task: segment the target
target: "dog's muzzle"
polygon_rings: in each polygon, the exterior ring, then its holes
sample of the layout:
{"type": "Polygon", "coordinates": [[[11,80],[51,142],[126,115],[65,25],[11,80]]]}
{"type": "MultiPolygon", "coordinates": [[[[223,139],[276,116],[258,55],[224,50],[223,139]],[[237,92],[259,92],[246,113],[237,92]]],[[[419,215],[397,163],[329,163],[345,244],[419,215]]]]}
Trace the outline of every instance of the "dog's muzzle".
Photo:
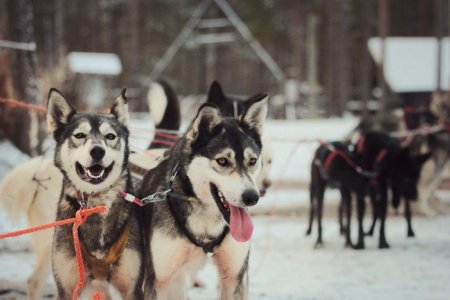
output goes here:
{"type": "Polygon", "coordinates": [[[95,164],[88,167],[83,166],[83,165],[78,162],[75,163],[76,170],[81,179],[87,182],[94,184],[98,184],[104,181],[108,176],[113,168],[114,164],[114,162],[113,162],[107,167],[103,167],[103,166],[99,164],[95,164]]]}

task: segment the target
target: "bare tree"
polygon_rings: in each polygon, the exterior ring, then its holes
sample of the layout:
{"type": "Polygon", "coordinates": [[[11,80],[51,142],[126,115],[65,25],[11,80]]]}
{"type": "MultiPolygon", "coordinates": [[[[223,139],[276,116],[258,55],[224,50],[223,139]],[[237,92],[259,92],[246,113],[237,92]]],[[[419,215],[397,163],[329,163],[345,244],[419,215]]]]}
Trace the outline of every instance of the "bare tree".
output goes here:
{"type": "MultiPolygon", "coordinates": [[[[1,125],[7,138],[8,138],[21,150],[29,154],[34,154],[39,143],[38,136],[38,123],[36,114],[32,112],[19,109],[4,109],[1,121],[1,125]]],[[[40,102],[36,78],[36,55],[34,51],[26,51],[16,50],[11,54],[12,60],[11,68],[12,72],[13,97],[27,103],[38,103],[40,102]]],[[[30,0],[17,0],[15,1],[7,1],[6,8],[9,16],[8,23],[9,31],[7,37],[15,41],[29,43],[34,42],[33,11],[30,0]]]]}

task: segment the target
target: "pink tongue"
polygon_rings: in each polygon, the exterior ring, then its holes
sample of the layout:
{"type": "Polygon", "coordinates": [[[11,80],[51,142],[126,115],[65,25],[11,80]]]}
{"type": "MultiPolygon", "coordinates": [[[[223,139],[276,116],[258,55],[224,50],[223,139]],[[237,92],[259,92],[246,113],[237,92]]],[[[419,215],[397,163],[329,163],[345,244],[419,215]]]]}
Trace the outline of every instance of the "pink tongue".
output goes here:
{"type": "Polygon", "coordinates": [[[247,208],[243,208],[235,207],[229,204],[230,212],[230,230],[231,234],[236,241],[240,242],[244,242],[248,241],[251,237],[253,230],[253,225],[251,217],[248,212],[247,208]]]}

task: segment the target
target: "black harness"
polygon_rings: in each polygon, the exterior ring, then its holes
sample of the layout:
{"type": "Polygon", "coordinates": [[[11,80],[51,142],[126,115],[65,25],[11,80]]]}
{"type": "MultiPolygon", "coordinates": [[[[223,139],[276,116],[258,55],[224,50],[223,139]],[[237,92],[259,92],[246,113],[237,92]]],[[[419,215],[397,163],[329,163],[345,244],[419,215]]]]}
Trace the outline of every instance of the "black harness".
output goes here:
{"type": "Polygon", "coordinates": [[[166,185],[166,189],[163,191],[154,193],[141,199],[141,201],[144,205],[149,203],[153,203],[163,201],[167,201],[168,205],[176,224],[178,228],[181,228],[181,232],[185,235],[190,242],[196,246],[202,248],[205,253],[213,253],[216,247],[220,245],[223,241],[229,232],[229,226],[224,226],[222,233],[218,237],[211,240],[206,241],[202,239],[198,239],[191,231],[186,228],[185,223],[183,219],[177,212],[177,210],[174,206],[175,201],[169,201],[173,198],[189,201],[196,198],[173,190],[173,184],[176,177],[181,167],[179,161],[172,170],[171,176],[168,181],[166,185]]]}

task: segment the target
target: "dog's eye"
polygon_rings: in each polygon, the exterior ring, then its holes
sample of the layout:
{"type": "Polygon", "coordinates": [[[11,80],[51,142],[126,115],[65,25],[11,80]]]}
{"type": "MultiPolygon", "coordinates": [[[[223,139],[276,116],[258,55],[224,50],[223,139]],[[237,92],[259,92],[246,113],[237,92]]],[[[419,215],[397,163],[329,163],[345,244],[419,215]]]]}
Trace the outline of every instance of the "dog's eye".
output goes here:
{"type": "Polygon", "coordinates": [[[83,133],[78,133],[73,136],[77,139],[82,139],[86,137],[87,136],[83,133]]]}
{"type": "Polygon", "coordinates": [[[229,166],[229,163],[228,159],[221,157],[223,158],[220,158],[216,159],[216,161],[220,166],[225,167],[229,166]]]}
{"type": "Polygon", "coordinates": [[[249,162],[250,167],[251,166],[254,166],[256,164],[257,160],[256,158],[251,158],[249,162]]]}
{"type": "Polygon", "coordinates": [[[113,140],[117,137],[113,134],[111,133],[108,134],[104,137],[109,140],[113,140]]]}

